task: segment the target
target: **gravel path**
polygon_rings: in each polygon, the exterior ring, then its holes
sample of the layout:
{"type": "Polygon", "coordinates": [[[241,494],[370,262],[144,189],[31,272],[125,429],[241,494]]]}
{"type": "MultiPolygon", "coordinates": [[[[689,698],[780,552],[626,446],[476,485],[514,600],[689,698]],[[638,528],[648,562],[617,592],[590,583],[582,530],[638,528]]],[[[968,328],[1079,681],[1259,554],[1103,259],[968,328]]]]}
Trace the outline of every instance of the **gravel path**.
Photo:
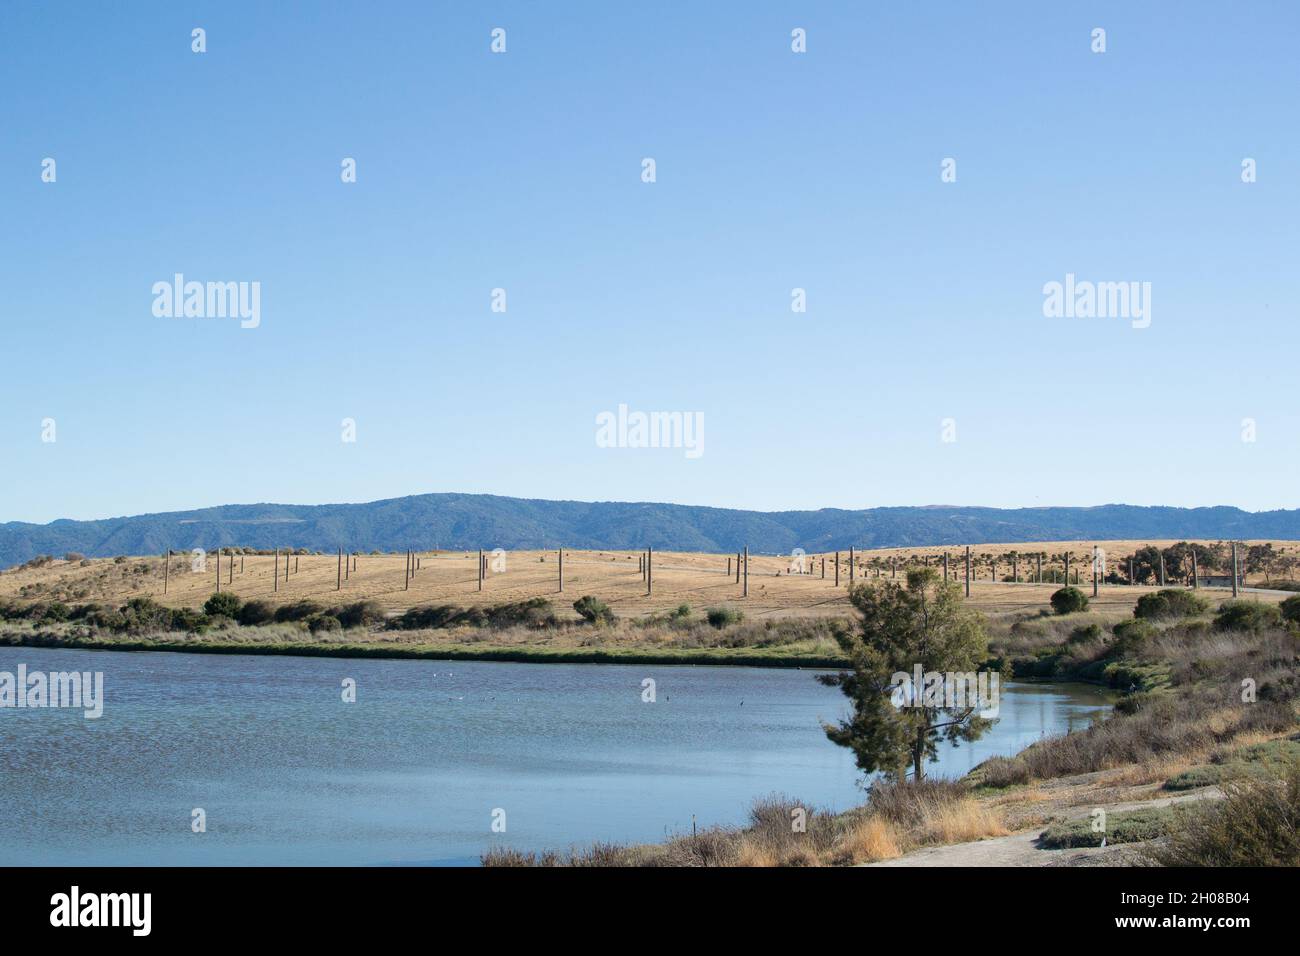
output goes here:
{"type": "MultiPolygon", "coordinates": [[[[1074,866],[1121,864],[1133,853],[1133,843],[1101,848],[1042,849],[1036,843],[1044,827],[1039,827],[1006,836],[959,844],[922,848],[895,859],[871,863],[866,866],[899,867],[1074,866]]],[[[1108,813],[1221,798],[1222,794],[1217,788],[1209,787],[1195,792],[1151,800],[1126,802],[1104,805],[1108,813]]],[[[1075,808],[1066,819],[1086,818],[1094,808],[1075,808]]]]}

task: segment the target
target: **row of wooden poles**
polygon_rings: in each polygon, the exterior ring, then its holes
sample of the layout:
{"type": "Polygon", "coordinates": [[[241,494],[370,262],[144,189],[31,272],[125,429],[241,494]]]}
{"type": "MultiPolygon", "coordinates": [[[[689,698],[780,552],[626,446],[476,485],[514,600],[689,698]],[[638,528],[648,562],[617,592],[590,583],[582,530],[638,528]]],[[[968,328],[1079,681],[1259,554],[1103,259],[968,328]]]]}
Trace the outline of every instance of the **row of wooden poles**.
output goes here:
{"type": "MultiPolygon", "coordinates": [[[[1093,546],[1092,589],[1094,597],[1098,595],[1101,576],[1101,565],[1098,546],[1093,546]]],[[[1234,597],[1238,596],[1240,573],[1237,546],[1234,541],[1231,546],[1232,560],[1232,592],[1234,597]]],[[[964,556],[964,589],[966,597],[970,595],[972,572],[971,546],[966,546],[964,556]]],[[[1191,588],[1199,588],[1199,573],[1196,554],[1194,549],[1191,553],[1192,565],[1191,588]]],[[[848,577],[850,587],[855,583],[855,549],[849,548],[848,577]]],[[[1070,554],[1066,551],[1063,555],[1063,584],[1070,584],[1070,554]]],[[[1158,579],[1160,587],[1166,586],[1166,571],[1164,557],[1161,553],[1159,566],[1158,579]]],[[[834,559],[834,586],[840,586],[840,552],[836,551],[834,559]]],[[[1019,583],[1019,555],[1012,554],[1012,575],[1014,583],[1019,583]]],[[[949,554],[945,552],[941,557],[944,580],[950,580],[949,554]]],[[[1128,558],[1128,579],[1130,586],[1136,582],[1133,556],[1128,558]]],[[[1043,565],[1042,554],[1037,554],[1036,581],[1042,583],[1043,565]]],[[[898,568],[897,556],[890,558],[890,577],[896,577],[898,568]]],[[[826,579],[826,557],[821,557],[821,578],[826,579]]],[[[991,566],[992,579],[996,581],[997,560],[991,566]]],[[[929,567],[929,555],[925,555],[923,564],[929,567]]],[[[1079,584],[1079,575],[1076,569],[1074,583],[1079,584]]],[[[881,569],[876,567],[877,577],[881,575],[881,569]]],[[[727,569],[730,573],[730,558],[727,569]]],[[[747,597],[747,585],[744,592],[747,597]]]]}
{"type": "MultiPolygon", "coordinates": [[[[357,558],[355,554],[349,554],[349,560],[345,562],[343,551],[339,548],[338,559],[338,584],[336,589],[341,590],[343,581],[350,578],[350,572],[357,569],[357,558]]],[[[284,565],[283,574],[286,585],[291,574],[296,574],[299,569],[298,555],[285,550],[284,555],[284,565]]],[[[224,549],[218,548],[216,553],[215,572],[216,593],[220,593],[222,588],[222,559],[224,549]]],[[[176,553],[169,549],[163,554],[164,572],[164,595],[168,592],[169,583],[170,559],[176,553]]],[[[280,552],[277,548],[274,554],[273,592],[278,592],[280,585],[280,552]]],[[[233,585],[235,552],[227,552],[227,587],[233,585]]],[[[239,556],[239,573],[244,573],[244,556],[241,552],[239,556]]],[[[412,553],[408,552],[408,585],[409,583],[409,560],[412,553]]]]}
{"type": "MultiPolygon", "coordinates": [[[[748,597],[748,546],[735,553],[734,564],[735,582],[742,587],[742,597],[748,597]]],[[[357,555],[351,552],[346,559],[342,548],[338,552],[336,590],[341,590],[344,582],[357,567],[357,555]]],[[[639,557],[639,572],[646,586],[646,596],[653,594],[653,547],[647,547],[639,557]]],[[[409,590],[410,583],[421,568],[421,556],[408,549],[405,553],[404,590],[409,590]]],[[[477,568],[477,590],[481,592],[487,575],[489,555],[479,548],[477,568]]],[[[964,556],[964,588],[966,597],[970,595],[972,563],[971,547],[966,545],[964,556]]],[[[1100,581],[1099,548],[1093,547],[1092,592],[1097,597],[1100,581]]],[[[1232,545],[1232,594],[1238,596],[1239,568],[1237,547],[1235,541],[1232,545]]],[[[285,550],[284,579],[287,586],[290,574],[298,571],[298,556],[285,550]],[[289,558],[294,560],[291,570],[289,558]]],[[[564,548],[558,548],[558,593],[564,592],[564,548]]],[[[857,566],[854,548],[849,548],[848,584],[854,586],[857,566]]],[[[280,552],[277,548],[274,558],[273,592],[278,592],[280,584],[280,552]]],[[[834,586],[839,588],[841,577],[841,552],[836,550],[833,561],[834,586]]],[[[218,547],[215,576],[216,592],[221,593],[222,581],[221,566],[223,549],[218,547]]],[[[170,549],[164,553],[164,595],[168,591],[170,559],[173,553],[170,549]]],[[[1063,554],[1063,583],[1070,584],[1070,553],[1063,554]]],[[[1196,554],[1192,551],[1192,588],[1200,587],[1196,554]]],[[[235,554],[231,551],[228,556],[227,586],[233,584],[235,554]]],[[[944,580],[950,580],[949,553],[941,555],[944,580]]],[[[1158,577],[1160,586],[1166,585],[1165,561],[1161,554],[1158,577]]],[[[1019,555],[1012,555],[1013,580],[1019,584],[1019,555]]],[[[1043,557],[1037,554],[1036,581],[1042,583],[1043,557]]],[[[897,577],[898,557],[890,558],[890,577],[897,577]]],[[[1128,558],[1129,583],[1134,584],[1134,558],[1128,558]]],[[[827,557],[820,558],[822,580],[827,577],[827,557]]],[[[727,576],[732,576],[733,558],[727,557],[727,576]]],[[[240,574],[244,572],[244,555],[240,554],[240,574]]],[[[997,564],[995,560],[992,565],[992,575],[995,582],[997,564]]],[[[928,568],[930,555],[925,555],[924,563],[928,568]]],[[[876,567],[877,578],[882,569],[876,567]]],[[[1077,569],[1075,583],[1079,583],[1077,569]]]]}

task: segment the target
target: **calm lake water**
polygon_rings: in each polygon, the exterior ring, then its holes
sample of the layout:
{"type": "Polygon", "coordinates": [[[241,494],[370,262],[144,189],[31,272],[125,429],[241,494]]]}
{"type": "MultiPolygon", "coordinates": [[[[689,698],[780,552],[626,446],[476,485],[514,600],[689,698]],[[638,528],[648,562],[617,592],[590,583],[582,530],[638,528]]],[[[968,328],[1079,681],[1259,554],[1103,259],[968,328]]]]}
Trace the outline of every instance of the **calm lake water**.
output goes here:
{"type": "MultiPolygon", "coordinates": [[[[698,824],[741,824],[754,797],[781,791],[812,805],[842,811],[864,798],[850,753],[826,741],[818,721],[838,719],[847,709],[842,695],[816,682],[812,671],[747,668],[424,662],[0,648],[0,671],[101,671],[104,675],[104,716],[87,721],[80,710],[0,710],[0,864],[473,864],[487,848],[562,849],[595,841],[650,842],[698,824]],[[207,833],[191,832],[192,809],[206,811],[207,833]],[[656,680],[657,702],[642,702],[642,680],[656,680]],[[356,703],[342,701],[341,681],[356,680],[356,703]],[[505,810],[506,834],[491,832],[495,809],[505,810]]],[[[1003,690],[1000,723],[983,741],[945,752],[934,772],[958,776],[992,754],[1012,754],[1040,737],[1084,726],[1106,703],[1099,690],[1084,685],[1011,685],[1003,690]]]]}

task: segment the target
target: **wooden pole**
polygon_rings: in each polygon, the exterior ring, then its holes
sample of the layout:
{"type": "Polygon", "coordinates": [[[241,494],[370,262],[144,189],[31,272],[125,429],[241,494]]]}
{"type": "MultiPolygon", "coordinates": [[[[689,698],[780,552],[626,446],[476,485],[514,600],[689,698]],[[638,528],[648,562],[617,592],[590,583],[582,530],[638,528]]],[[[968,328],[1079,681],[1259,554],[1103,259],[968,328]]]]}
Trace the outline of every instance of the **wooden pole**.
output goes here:
{"type": "Polygon", "coordinates": [[[1239,569],[1237,545],[1235,541],[1232,544],[1232,593],[1234,598],[1238,597],[1238,583],[1239,569]]]}
{"type": "Polygon", "coordinates": [[[1041,552],[1036,555],[1037,560],[1036,583],[1041,584],[1042,582],[1042,554],[1041,552]]]}
{"type": "Polygon", "coordinates": [[[343,557],[341,546],[338,550],[337,576],[336,587],[336,591],[341,591],[341,587],[343,578],[343,570],[342,565],[343,557]]]}
{"type": "Polygon", "coordinates": [[[896,578],[897,566],[897,560],[896,556],[891,556],[891,578],[896,578]]]}
{"type": "Polygon", "coordinates": [[[1093,554],[1093,568],[1092,572],[1093,582],[1093,598],[1098,596],[1099,581],[1098,568],[1098,547],[1094,545],[1093,554]]]}
{"type": "Polygon", "coordinates": [[[855,559],[854,548],[850,546],[849,563],[849,584],[851,588],[855,580],[855,559]]]}
{"type": "Polygon", "coordinates": [[[1063,583],[1068,586],[1070,584],[1069,575],[1069,560],[1070,556],[1068,550],[1064,555],[1064,574],[1063,583]]]}
{"type": "Polygon", "coordinates": [[[1018,552],[1014,552],[1012,557],[1013,569],[1013,583],[1019,583],[1018,568],[1018,552]]]}
{"type": "Polygon", "coordinates": [[[1199,586],[1198,579],[1198,571],[1197,556],[1194,548],[1191,553],[1192,563],[1192,588],[1196,590],[1199,586]]]}
{"type": "Polygon", "coordinates": [[[484,563],[483,550],[479,548],[478,555],[478,569],[477,590],[481,592],[483,588],[484,572],[484,563]]]}
{"type": "Polygon", "coordinates": [[[228,585],[233,585],[233,574],[234,554],[230,553],[228,557],[229,566],[228,567],[228,585]]]}
{"type": "Polygon", "coordinates": [[[221,549],[220,546],[217,550],[216,561],[216,593],[220,594],[221,578],[220,572],[221,556],[221,549]]]}
{"type": "Polygon", "coordinates": [[[170,547],[164,552],[164,595],[166,595],[168,590],[169,581],[170,547]]]}
{"type": "Polygon", "coordinates": [[[826,560],[824,556],[821,559],[821,579],[825,580],[826,574],[826,560]]]}
{"type": "Polygon", "coordinates": [[[835,554],[834,565],[834,585],[837,589],[840,584],[840,553],[838,550],[835,554]]]}
{"type": "Polygon", "coordinates": [[[274,566],[273,587],[273,591],[278,592],[279,572],[279,566],[278,561],[279,553],[277,548],[274,553],[274,566]]]}
{"type": "Polygon", "coordinates": [[[647,596],[652,595],[653,583],[652,577],[653,573],[653,547],[647,547],[646,572],[647,596]]]}
{"type": "Polygon", "coordinates": [[[1163,552],[1160,554],[1159,573],[1159,582],[1161,587],[1166,586],[1166,570],[1163,552]]]}
{"type": "Polygon", "coordinates": [[[409,549],[405,552],[404,583],[404,590],[409,590],[409,583],[411,575],[411,553],[409,549]]]}
{"type": "Polygon", "coordinates": [[[1134,574],[1134,560],[1132,556],[1128,560],[1128,577],[1130,586],[1135,585],[1136,581],[1134,574]]]}
{"type": "Polygon", "coordinates": [[[241,576],[245,571],[244,556],[241,552],[240,559],[240,568],[241,576]]]}
{"type": "Polygon", "coordinates": [[[563,549],[561,546],[558,550],[558,575],[559,593],[563,593],[564,587],[564,577],[563,570],[564,554],[563,549]]]}
{"type": "Polygon", "coordinates": [[[730,577],[732,570],[732,560],[730,555],[727,560],[727,576],[730,577]]]}
{"type": "Polygon", "coordinates": [[[748,597],[748,549],[746,544],[743,549],[743,584],[742,597],[748,597]]]}
{"type": "Polygon", "coordinates": [[[970,547],[966,545],[965,556],[965,596],[970,597],[970,547]]]}
{"type": "Polygon", "coordinates": [[[294,573],[297,574],[299,570],[299,557],[295,552],[294,559],[294,573]]]}
{"type": "Polygon", "coordinates": [[[942,557],[943,576],[945,583],[949,580],[949,565],[948,554],[945,552],[942,557]]]}

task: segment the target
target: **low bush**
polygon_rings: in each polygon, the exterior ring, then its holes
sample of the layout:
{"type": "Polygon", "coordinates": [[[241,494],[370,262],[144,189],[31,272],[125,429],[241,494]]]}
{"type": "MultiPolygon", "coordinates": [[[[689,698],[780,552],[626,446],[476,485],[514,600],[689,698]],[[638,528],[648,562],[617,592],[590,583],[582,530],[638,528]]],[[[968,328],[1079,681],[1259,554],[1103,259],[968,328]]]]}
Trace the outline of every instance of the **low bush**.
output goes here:
{"type": "Polygon", "coordinates": [[[709,625],[719,630],[731,625],[740,623],[744,618],[743,611],[730,607],[715,607],[706,609],[706,618],[709,625]]]}
{"type": "Polygon", "coordinates": [[[1100,846],[1103,836],[1109,844],[1141,842],[1163,836],[1172,831],[1176,821],[1174,809],[1168,806],[1142,808],[1134,810],[1106,813],[1103,829],[1095,829],[1095,818],[1091,816],[1050,825],[1040,836],[1039,845],[1048,849],[1058,849],[1100,846]]]}
{"type": "Polygon", "coordinates": [[[1099,640],[1103,634],[1100,625],[1096,623],[1092,623],[1085,626],[1074,629],[1067,639],[1067,645],[1074,645],[1099,640]]]}
{"type": "Polygon", "coordinates": [[[605,602],[593,596],[587,595],[574,602],[573,607],[586,622],[596,624],[603,624],[612,623],[615,619],[614,612],[605,602]]]}
{"type": "Polygon", "coordinates": [[[1110,656],[1121,658],[1135,657],[1159,634],[1158,629],[1146,619],[1139,619],[1117,623],[1113,629],[1114,639],[1110,646],[1110,656]]]}
{"type": "Polygon", "coordinates": [[[382,623],[385,619],[384,607],[372,599],[353,603],[333,611],[332,614],[344,628],[366,627],[382,623]]]}
{"type": "Polygon", "coordinates": [[[987,760],[973,771],[973,779],[983,786],[999,789],[1026,784],[1030,778],[1027,766],[1022,762],[1006,756],[996,756],[987,760]]]}
{"type": "Polygon", "coordinates": [[[1164,589],[1159,591],[1142,595],[1138,598],[1133,613],[1136,618],[1159,620],[1199,616],[1208,610],[1210,603],[1190,590],[1180,589],[1164,589]]]}
{"type": "Polygon", "coordinates": [[[283,623],[297,621],[304,621],[314,616],[322,613],[325,609],[322,605],[310,600],[301,600],[275,609],[274,619],[276,623],[283,623]]]}
{"type": "Polygon", "coordinates": [[[1080,589],[1071,586],[1067,586],[1056,591],[1051,595],[1050,602],[1054,612],[1058,615],[1065,615],[1080,612],[1087,609],[1089,603],[1088,599],[1080,589]]]}
{"type": "Polygon", "coordinates": [[[219,592],[211,595],[203,606],[204,613],[211,617],[225,617],[237,621],[242,604],[241,600],[234,594],[230,592],[219,592]]]}
{"type": "Polygon", "coordinates": [[[258,626],[272,623],[275,619],[275,610],[269,603],[259,600],[252,600],[243,604],[239,610],[237,620],[242,626],[258,626]]]}
{"type": "Polygon", "coordinates": [[[318,614],[307,619],[307,626],[312,634],[336,632],[343,630],[343,626],[338,618],[334,616],[325,614],[318,614]]]}
{"type": "Polygon", "coordinates": [[[1221,631],[1247,631],[1257,633],[1280,624],[1282,617],[1281,611],[1278,605],[1246,600],[1231,600],[1223,603],[1217,612],[1214,623],[1215,629],[1221,631]]]}
{"type": "Polygon", "coordinates": [[[548,627],[558,623],[551,602],[543,598],[534,598],[526,601],[510,603],[483,608],[479,607],[465,608],[455,605],[428,606],[411,608],[397,618],[389,620],[387,626],[396,630],[438,629],[464,626],[477,627],[499,627],[522,626],[530,628],[548,627]]]}

